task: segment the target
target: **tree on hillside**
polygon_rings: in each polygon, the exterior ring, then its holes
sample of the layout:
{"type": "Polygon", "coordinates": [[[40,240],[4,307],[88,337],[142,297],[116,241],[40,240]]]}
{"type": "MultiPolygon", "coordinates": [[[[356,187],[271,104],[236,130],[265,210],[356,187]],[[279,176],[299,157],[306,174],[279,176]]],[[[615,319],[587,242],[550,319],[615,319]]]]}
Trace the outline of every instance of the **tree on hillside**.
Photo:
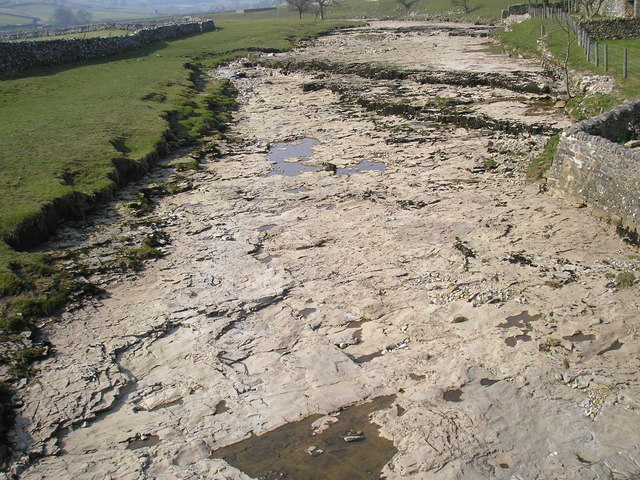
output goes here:
{"type": "Polygon", "coordinates": [[[287,0],[286,2],[290,9],[296,10],[299,14],[299,18],[302,19],[302,14],[310,11],[312,0],[287,0]]]}
{"type": "Polygon", "coordinates": [[[70,8],[64,7],[59,7],[54,10],[50,21],[52,24],[65,25],[70,25],[74,23],[74,16],[73,12],[70,8]]]}
{"type": "Polygon", "coordinates": [[[468,0],[453,0],[452,2],[454,6],[461,7],[463,8],[465,14],[468,14],[470,11],[468,0]]]}
{"type": "Polygon", "coordinates": [[[396,0],[397,2],[398,3],[404,7],[408,12],[414,4],[418,3],[419,0],[396,0]]]}
{"type": "Polygon", "coordinates": [[[326,9],[331,8],[329,7],[336,6],[339,2],[339,0],[314,0],[313,2],[318,8],[321,20],[324,20],[325,13],[326,9]]]}
{"type": "Polygon", "coordinates": [[[89,11],[85,9],[81,9],[76,12],[75,18],[75,22],[81,24],[87,24],[91,22],[92,18],[92,13],[89,11]]]}

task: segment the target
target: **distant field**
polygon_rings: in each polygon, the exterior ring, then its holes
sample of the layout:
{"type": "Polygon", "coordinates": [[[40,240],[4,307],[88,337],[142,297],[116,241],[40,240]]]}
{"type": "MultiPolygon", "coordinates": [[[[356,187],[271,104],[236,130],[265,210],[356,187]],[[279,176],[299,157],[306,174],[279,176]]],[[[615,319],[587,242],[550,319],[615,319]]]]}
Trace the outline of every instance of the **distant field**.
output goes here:
{"type": "MultiPolygon", "coordinates": [[[[134,160],[153,152],[168,126],[165,112],[176,111],[184,134],[195,137],[201,134],[210,118],[205,104],[207,98],[194,90],[188,78],[190,72],[184,68],[185,62],[199,62],[204,70],[224,60],[239,56],[251,48],[290,49],[301,38],[312,36],[346,23],[291,19],[255,20],[248,19],[219,21],[220,30],[155,44],[143,50],[110,59],[31,71],[24,77],[0,81],[0,238],[7,238],[24,220],[37,216],[43,204],[75,191],[90,194],[111,185],[108,174],[113,171],[112,158],[125,156],[134,160]]],[[[0,295],[16,289],[16,274],[24,270],[19,266],[33,261],[33,257],[15,252],[0,241],[0,295]]]]}
{"type": "MultiPolygon", "coordinates": [[[[11,16],[6,14],[13,14],[26,16],[40,18],[39,24],[48,24],[52,16],[54,11],[58,6],[49,4],[43,5],[30,2],[24,5],[19,4],[12,7],[4,6],[0,7],[0,25],[23,25],[33,23],[30,19],[11,16]]],[[[127,11],[123,9],[111,9],[107,10],[101,9],[87,9],[91,14],[91,21],[96,22],[124,20],[129,19],[137,19],[153,17],[152,10],[137,10],[127,11]]],[[[71,7],[74,13],[80,8],[71,7]]]]}
{"type": "Polygon", "coordinates": [[[125,35],[133,32],[126,30],[110,29],[112,30],[100,30],[80,33],[76,33],[61,35],[53,36],[37,37],[28,40],[38,41],[51,40],[55,39],[76,38],[88,38],[101,37],[120,36],[125,35]]]}
{"type": "Polygon", "coordinates": [[[29,25],[33,23],[30,18],[22,18],[5,14],[0,12],[0,26],[19,25],[29,25]]]}
{"type": "Polygon", "coordinates": [[[433,15],[448,16],[454,19],[472,21],[494,21],[500,18],[501,10],[506,8],[510,5],[519,2],[512,0],[468,0],[469,13],[464,13],[461,6],[455,5],[452,0],[420,0],[409,10],[405,9],[397,0],[344,0],[335,8],[330,9],[327,17],[332,18],[340,17],[345,18],[368,18],[406,16],[412,13],[433,15]]]}

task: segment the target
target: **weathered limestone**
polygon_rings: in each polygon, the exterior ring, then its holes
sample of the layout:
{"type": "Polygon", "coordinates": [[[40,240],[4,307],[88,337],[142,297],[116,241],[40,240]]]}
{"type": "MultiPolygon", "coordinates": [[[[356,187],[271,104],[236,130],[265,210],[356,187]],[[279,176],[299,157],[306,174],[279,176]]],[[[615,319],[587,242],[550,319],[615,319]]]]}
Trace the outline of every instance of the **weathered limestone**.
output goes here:
{"type": "MultiPolygon", "coordinates": [[[[167,254],[139,274],[91,278],[106,293],[69,312],[46,328],[56,354],[40,363],[38,379],[26,389],[16,439],[23,455],[21,478],[178,478],[249,479],[245,474],[209,454],[213,451],[313,414],[328,415],[311,428],[333,422],[341,407],[395,393],[394,404],[371,415],[398,451],[381,472],[389,479],[514,478],[632,478],[640,473],[636,432],[640,423],[638,387],[638,285],[619,290],[609,277],[621,271],[640,271],[634,251],[583,209],[571,209],[523,180],[520,173],[530,155],[540,151],[546,137],[434,124],[366,110],[327,89],[303,91],[311,81],[358,83],[361,95],[416,102],[427,96],[465,96],[473,107],[501,118],[520,118],[533,100],[497,90],[492,102],[491,91],[393,80],[373,85],[362,79],[324,72],[285,72],[239,62],[213,73],[235,79],[241,106],[231,133],[243,140],[226,144],[221,159],[210,158],[205,172],[191,173],[194,189],[160,200],[155,212],[171,241],[167,254]],[[333,164],[336,173],[319,168],[296,176],[273,175],[269,145],[305,138],[317,139],[309,165],[333,164]],[[364,160],[385,162],[385,170],[353,171],[364,160]]],[[[448,48],[469,55],[464,61],[488,68],[493,61],[504,71],[526,69],[542,82],[541,72],[530,63],[480,51],[482,38],[452,37],[435,28],[425,32],[362,30],[325,37],[295,53],[305,60],[332,51],[341,59],[365,62],[374,54],[382,63],[398,61],[415,70],[427,63],[446,70],[448,48]],[[382,35],[381,43],[359,39],[360,32],[382,35]],[[408,44],[424,45],[425,37],[441,47],[405,49],[408,44]]],[[[95,245],[82,261],[93,262],[107,240],[126,233],[121,220],[85,231],[61,231],[57,244],[95,245]]],[[[540,121],[563,125],[558,111],[536,111],[540,121]]],[[[311,432],[299,441],[304,454],[313,443],[311,432]]]]}

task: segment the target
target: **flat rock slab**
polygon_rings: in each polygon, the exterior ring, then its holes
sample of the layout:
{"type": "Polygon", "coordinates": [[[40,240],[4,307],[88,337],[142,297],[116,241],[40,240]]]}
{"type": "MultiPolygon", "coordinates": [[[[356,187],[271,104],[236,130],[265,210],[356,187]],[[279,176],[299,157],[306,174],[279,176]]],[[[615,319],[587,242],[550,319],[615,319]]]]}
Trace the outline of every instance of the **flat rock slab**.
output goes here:
{"type": "MultiPolygon", "coordinates": [[[[243,141],[224,145],[225,156],[206,163],[208,174],[193,175],[194,189],[160,200],[156,210],[172,240],[167,256],[149,264],[143,272],[109,281],[103,296],[53,322],[46,331],[56,353],[39,364],[39,376],[29,386],[15,436],[19,451],[38,460],[23,459],[21,478],[250,478],[211,453],[221,448],[316,414],[335,415],[342,407],[395,393],[394,403],[370,416],[398,451],[381,472],[388,479],[517,478],[632,478],[640,474],[638,368],[638,286],[617,290],[610,280],[618,271],[639,271],[638,253],[583,209],[573,209],[526,182],[522,172],[530,158],[541,151],[547,137],[418,122],[409,118],[365,110],[328,89],[303,92],[303,85],[315,80],[340,80],[329,72],[289,72],[237,62],[211,74],[234,78],[241,104],[231,132],[243,141]],[[315,138],[311,156],[287,159],[319,167],[294,176],[270,175],[269,145],[315,138]],[[362,160],[384,163],[384,168],[357,171],[362,160]],[[409,132],[404,142],[394,141],[402,130],[409,132]]],[[[479,51],[484,37],[450,35],[451,29],[406,32],[376,24],[374,31],[347,31],[321,39],[294,53],[299,58],[320,58],[331,53],[333,62],[380,60],[406,68],[424,68],[430,44],[437,43],[438,68],[520,70],[547,82],[539,68],[529,62],[479,51]],[[373,42],[365,33],[382,36],[373,42]]],[[[491,90],[460,88],[470,100],[486,106],[491,90]]],[[[410,80],[397,80],[398,95],[412,97],[421,87],[410,80]]],[[[547,116],[539,109],[535,115],[556,123],[559,114],[551,107],[547,116]]],[[[522,112],[524,107],[513,97],[507,110],[522,112]]],[[[103,235],[108,226],[98,227],[87,235],[103,235]]],[[[493,104],[487,111],[500,117],[501,111],[493,104]]]]}

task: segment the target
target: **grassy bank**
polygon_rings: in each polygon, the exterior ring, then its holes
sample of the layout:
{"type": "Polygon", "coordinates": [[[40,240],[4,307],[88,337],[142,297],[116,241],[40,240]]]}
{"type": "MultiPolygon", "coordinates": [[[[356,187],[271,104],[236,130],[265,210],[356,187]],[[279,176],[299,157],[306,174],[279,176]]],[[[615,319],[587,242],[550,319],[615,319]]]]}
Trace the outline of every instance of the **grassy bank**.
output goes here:
{"type": "MultiPolygon", "coordinates": [[[[201,79],[205,70],[253,49],[287,50],[302,38],[318,35],[346,23],[301,21],[296,18],[255,20],[241,19],[217,22],[220,30],[156,44],[130,54],[103,60],[30,71],[23,76],[0,82],[0,201],[0,238],[15,245],[17,234],[24,225],[36,221],[43,221],[41,212],[53,202],[76,201],[80,197],[89,203],[112,191],[116,174],[113,159],[132,163],[151,158],[165,147],[167,138],[177,145],[192,141],[224,119],[219,105],[226,97],[219,84],[204,85],[201,79]]],[[[19,252],[0,241],[0,297],[40,288],[39,282],[51,272],[42,256],[19,252]]]]}
{"type": "MultiPolygon", "coordinates": [[[[569,46],[569,67],[590,74],[605,74],[612,75],[616,82],[617,91],[612,94],[601,94],[588,98],[581,97],[579,92],[571,92],[578,96],[568,104],[574,118],[578,120],[595,115],[611,108],[627,99],[636,98],[640,95],[640,39],[628,39],[626,40],[611,40],[600,42],[599,48],[600,56],[600,66],[596,67],[593,62],[587,62],[584,51],[574,40],[569,46]],[[629,60],[629,74],[627,78],[623,78],[622,57],[624,48],[628,48],[629,60]],[[604,46],[606,42],[609,52],[609,70],[605,73],[604,62],[604,46]]],[[[527,21],[514,25],[511,31],[497,31],[496,36],[502,43],[527,56],[540,56],[540,51],[537,44],[543,25],[545,32],[545,40],[550,51],[559,62],[564,59],[567,48],[567,34],[556,20],[531,19],[527,21]]]]}

